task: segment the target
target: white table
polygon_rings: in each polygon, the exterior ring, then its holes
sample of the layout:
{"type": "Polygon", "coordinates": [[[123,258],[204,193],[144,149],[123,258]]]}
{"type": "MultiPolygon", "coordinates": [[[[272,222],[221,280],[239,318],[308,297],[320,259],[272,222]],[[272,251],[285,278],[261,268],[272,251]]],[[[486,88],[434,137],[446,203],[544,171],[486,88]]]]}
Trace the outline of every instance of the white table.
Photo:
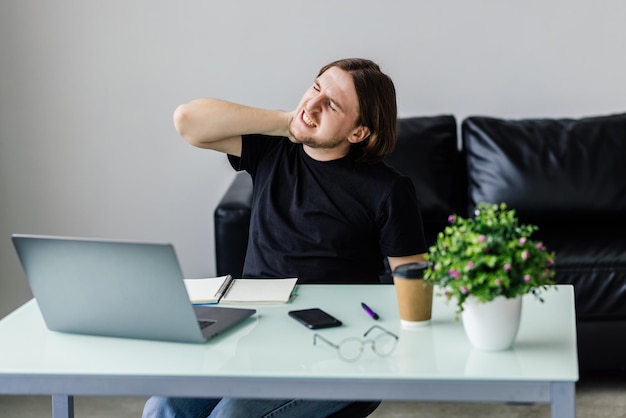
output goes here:
{"type": "Polygon", "coordinates": [[[164,395],[171,396],[213,396],[275,398],[295,397],[299,398],[552,403],[552,417],[575,417],[575,383],[578,379],[574,294],[572,286],[561,285],[545,294],[543,304],[528,295],[525,299],[519,335],[512,350],[501,352],[482,352],[471,348],[460,322],[455,320],[454,306],[436,296],[431,326],[413,331],[400,329],[394,290],[392,285],[309,285],[298,287],[298,295],[292,303],[278,306],[257,306],[258,316],[204,344],[184,344],[63,334],[47,330],[33,299],[0,321],[0,394],[51,394],[53,401],[53,417],[73,417],[73,395],[132,396],[164,395]],[[389,357],[381,358],[368,349],[358,361],[351,363],[341,360],[333,348],[326,345],[312,346],[313,332],[287,316],[287,310],[320,307],[342,320],[345,326],[319,331],[334,343],[348,336],[360,336],[373,324],[380,325],[401,336],[397,348],[389,357]],[[359,306],[364,301],[382,317],[375,322],[359,306]]]}

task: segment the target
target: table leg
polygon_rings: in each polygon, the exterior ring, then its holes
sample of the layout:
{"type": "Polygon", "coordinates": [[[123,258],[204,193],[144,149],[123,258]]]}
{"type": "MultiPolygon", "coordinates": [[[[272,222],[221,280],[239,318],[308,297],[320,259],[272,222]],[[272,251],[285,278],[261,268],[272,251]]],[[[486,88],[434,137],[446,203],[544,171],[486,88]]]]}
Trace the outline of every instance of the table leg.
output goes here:
{"type": "Polygon", "coordinates": [[[551,406],[552,418],[576,418],[575,389],[575,382],[564,382],[562,383],[551,383],[551,406]]]}
{"type": "Polygon", "coordinates": [[[52,418],[74,418],[74,401],[73,396],[65,395],[52,395],[52,418]]]}

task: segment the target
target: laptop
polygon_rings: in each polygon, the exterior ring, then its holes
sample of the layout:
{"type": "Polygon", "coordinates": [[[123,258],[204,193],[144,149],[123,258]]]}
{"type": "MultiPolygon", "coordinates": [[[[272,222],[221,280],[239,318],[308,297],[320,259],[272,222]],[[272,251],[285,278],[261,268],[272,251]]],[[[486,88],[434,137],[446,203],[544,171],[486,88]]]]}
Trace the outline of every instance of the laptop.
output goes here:
{"type": "Polygon", "coordinates": [[[14,234],[12,240],[31,288],[47,327],[51,330],[70,333],[179,342],[200,343],[244,321],[255,313],[255,309],[228,308],[213,306],[193,306],[186,291],[180,266],[172,245],[165,243],[148,243],[113,240],[14,234]]]}

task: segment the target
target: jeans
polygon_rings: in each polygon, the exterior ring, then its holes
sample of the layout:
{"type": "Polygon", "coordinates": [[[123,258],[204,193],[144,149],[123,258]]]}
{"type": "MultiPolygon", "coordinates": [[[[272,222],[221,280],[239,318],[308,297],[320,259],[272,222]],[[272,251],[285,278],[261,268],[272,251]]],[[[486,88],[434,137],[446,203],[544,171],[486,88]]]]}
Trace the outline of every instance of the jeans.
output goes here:
{"type": "Polygon", "coordinates": [[[194,398],[169,398],[153,396],[145,404],[142,418],[149,418],[290,418],[324,418],[350,404],[352,401],[326,401],[289,399],[285,400],[259,399],[208,398],[204,399],[194,398]]]}

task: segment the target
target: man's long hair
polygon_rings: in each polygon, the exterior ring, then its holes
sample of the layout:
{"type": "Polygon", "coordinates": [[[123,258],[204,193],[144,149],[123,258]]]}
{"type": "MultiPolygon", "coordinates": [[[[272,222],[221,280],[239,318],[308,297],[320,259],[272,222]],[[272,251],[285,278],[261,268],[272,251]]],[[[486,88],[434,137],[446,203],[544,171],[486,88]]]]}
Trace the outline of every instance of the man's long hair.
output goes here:
{"type": "Polygon", "coordinates": [[[337,67],[351,74],[357,94],[359,105],[359,114],[355,126],[367,126],[370,130],[370,136],[360,143],[352,145],[360,154],[359,159],[368,162],[376,162],[381,160],[395,147],[397,131],[397,108],[395,87],[390,77],[383,73],[378,65],[371,60],[359,58],[349,58],[335,61],[324,66],[320,71],[318,76],[322,75],[325,71],[332,67],[337,67]]]}

